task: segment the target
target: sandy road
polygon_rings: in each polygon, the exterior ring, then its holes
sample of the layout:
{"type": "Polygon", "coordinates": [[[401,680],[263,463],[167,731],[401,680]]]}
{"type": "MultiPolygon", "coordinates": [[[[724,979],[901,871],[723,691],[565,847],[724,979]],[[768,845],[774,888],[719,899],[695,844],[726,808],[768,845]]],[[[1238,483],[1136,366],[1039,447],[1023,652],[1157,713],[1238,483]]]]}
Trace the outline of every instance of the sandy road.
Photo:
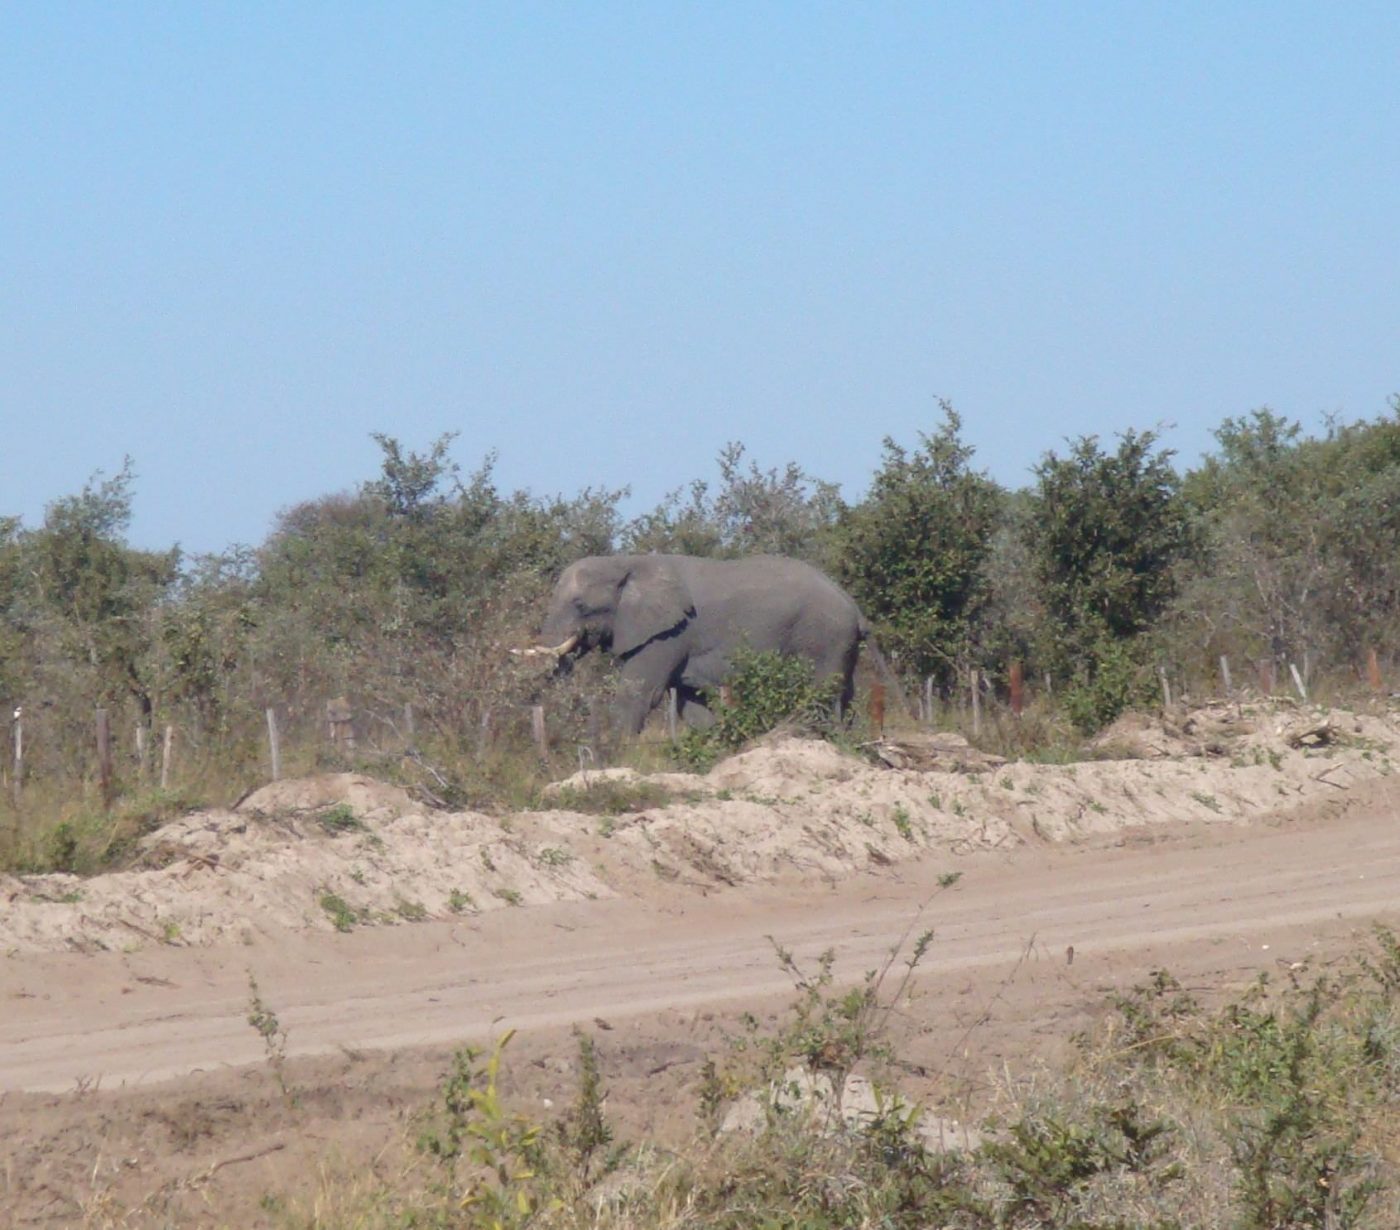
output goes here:
{"type": "Polygon", "coordinates": [[[1215,827],[1155,834],[1150,844],[1021,849],[1007,855],[929,858],[827,887],[800,885],[729,890],[708,896],[678,890],[666,897],[492,911],[476,918],[331,935],[308,933],[215,949],[157,948],[126,954],[25,956],[0,960],[0,1091],[63,1091],[98,1079],[105,1090],[260,1060],[262,1045],[247,1023],[249,970],[288,1031],[292,1055],[478,1040],[512,1025],[525,1029],[674,1009],[699,1010],[761,1001],[792,987],[774,957],[773,940],[805,959],[833,947],[839,976],[855,977],[878,964],[902,935],[931,926],[936,936],[920,976],[924,986],[956,992],[1033,959],[1063,971],[1072,945],[1074,976],[1088,988],[1202,945],[1216,954],[1215,968],[1259,966],[1306,956],[1312,936],[1354,922],[1400,918],[1400,791],[1382,782],[1354,792],[1339,815],[1246,828],[1215,827]],[[955,887],[939,892],[938,876],[953,869],[963,873],[955,887]]]}

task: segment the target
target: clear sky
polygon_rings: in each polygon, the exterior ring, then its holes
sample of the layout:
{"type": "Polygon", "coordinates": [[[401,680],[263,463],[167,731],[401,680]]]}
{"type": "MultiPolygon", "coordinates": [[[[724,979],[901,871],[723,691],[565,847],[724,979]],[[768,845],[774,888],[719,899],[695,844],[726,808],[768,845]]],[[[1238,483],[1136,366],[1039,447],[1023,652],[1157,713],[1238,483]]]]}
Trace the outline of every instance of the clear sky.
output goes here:
{"type": "Polygon", "coordinates": [[[718,448],[739,439],[764,467],[794,461],[859,498],[890,435],[910,446],[937,422],[936,397],[954,401],[980,464],[1009,485],[1069,436],[1172,424],[1166,439],[1191,463],[1221,419],[1266,404],[1316,429],[1327,413],[1373,418],[1400,389],[1400,4],[1380,3],[644,3],[74,3],[0,2],[0,511],[38,524],[45,504],[132,455],[137,475],[133,543],[203,551],[264,538],[278,509],[370,479],[377,471],[376,430],[419,450],[450,429],[465,469],[498,448],[500,484],[545,493],[630,484],[638,511],[694,477],[714,477],[718,448]]]}

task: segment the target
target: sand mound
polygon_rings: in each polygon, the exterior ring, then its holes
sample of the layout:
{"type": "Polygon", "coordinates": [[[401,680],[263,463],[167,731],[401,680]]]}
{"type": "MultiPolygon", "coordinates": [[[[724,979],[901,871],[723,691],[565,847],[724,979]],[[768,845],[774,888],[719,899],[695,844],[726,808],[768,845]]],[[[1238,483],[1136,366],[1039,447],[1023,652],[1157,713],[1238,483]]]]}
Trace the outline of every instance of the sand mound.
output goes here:
{"type": "MultiPolygon", "coordinates": [[[[820,742],[783,736],[721,762],[708,776],[609,769],[574,775],[555,788],[553,808],[510,816],[428,811],[403,790],[351,773],[272,783],[228,810],[194,812],[145,838],[137,868],[84,880],[66,875],[0,877],[0,950],[125,948],[153,943],[206,944],[280,930],[389,924],[553,901],[621,895],[641,897],[793,877],[835,880],[863,868],[888,866],[932,850],[945,856],[1027,842],[1062,841],[1174,821],[1244,823],[1338,801],[1360,782],[1390,774],[1394,728],[1387,718],[1277,707],[1216,707],[1185,716],[1124,720],[1113,727],[1098,753],[1133,756],[1060,765],[994,762],[950,746],[951,767],[890,769],[820,742]],[[603,783],[621,793],[608,815],[584,814],[577,794],[603,783]]],[[[916,735],[897,744],[934,747],[939,739],[916,735]]]]}
{"type": "Polygon", "coordinates": [[[423,805],[415,801],[407,791],[360,774],[339,773],[274,782],[255,791],[238,803],[235,810],[245,814],[272,816],[293,816],[325,810],[341,805],[348,806],[359,819],[366,822],[393,819],[410,812],[423,810],[423,805]]]}

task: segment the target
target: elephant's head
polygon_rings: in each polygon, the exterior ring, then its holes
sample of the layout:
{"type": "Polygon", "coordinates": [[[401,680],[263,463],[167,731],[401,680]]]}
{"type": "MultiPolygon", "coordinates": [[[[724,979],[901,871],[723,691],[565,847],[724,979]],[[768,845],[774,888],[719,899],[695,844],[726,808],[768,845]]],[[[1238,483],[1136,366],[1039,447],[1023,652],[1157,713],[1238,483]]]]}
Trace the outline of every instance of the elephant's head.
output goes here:
{"type": "Polygon", "coordinates": [[[542,630],[539,647],[531,652],[562,657],[596,648],[606,650],[618,657],[626,657],[653,639],[678,630],[694,613],[694,606],[682,580],[671,563],[661,556],[585,557],[566,568],[556,586],[542,630]]]}

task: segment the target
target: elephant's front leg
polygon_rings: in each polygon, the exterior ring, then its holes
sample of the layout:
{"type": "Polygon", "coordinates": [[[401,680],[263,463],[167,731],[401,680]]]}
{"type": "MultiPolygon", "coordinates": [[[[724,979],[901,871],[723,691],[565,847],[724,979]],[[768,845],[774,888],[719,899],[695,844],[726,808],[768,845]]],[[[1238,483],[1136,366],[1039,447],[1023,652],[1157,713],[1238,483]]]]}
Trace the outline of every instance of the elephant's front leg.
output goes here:
{"type": "Polygon", "coordinates": [[[706,729],[712,726],[716,719],[712,709],[706,705],[700,693],[690,687],[683,685],[679,689],[679,717],[689,727],[697,729],[706,729]]]}
{"type": "Polygon", "coordinates": [[[617,725],[622,732],[634,735],[640,734],[652,709],[658,706],[679,665],[676,655],[665,642],[647,644],[628,657],[622,666],[616,701],[617,725]]]}

